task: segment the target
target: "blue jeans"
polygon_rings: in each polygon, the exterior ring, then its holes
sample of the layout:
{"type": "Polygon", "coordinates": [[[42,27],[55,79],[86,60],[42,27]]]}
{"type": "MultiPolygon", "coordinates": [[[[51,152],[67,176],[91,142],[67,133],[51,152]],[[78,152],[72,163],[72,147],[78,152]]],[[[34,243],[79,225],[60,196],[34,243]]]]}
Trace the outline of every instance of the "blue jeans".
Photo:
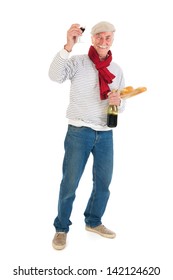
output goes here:
{"type": "Polygon", "coordinates": [[[76,127],[69,124],[64,144],[65,148],[65,152],[63,164],[63,175],[60,187],[58,206],[58,215],[54,221],[54,226],[57,231],[68,232],[71,224],[70,217],[72,210],[76,190],[90,154],[92,153],[93,157],[93,188],[84,213],[86,225],[93,227],[97,226],[101,224],[101,219],[105,211],[110,194],[109,187],[112,178],[113,164],[113,143],[112,130],[106,131],[96,131],[87,127],[76,127]]]}

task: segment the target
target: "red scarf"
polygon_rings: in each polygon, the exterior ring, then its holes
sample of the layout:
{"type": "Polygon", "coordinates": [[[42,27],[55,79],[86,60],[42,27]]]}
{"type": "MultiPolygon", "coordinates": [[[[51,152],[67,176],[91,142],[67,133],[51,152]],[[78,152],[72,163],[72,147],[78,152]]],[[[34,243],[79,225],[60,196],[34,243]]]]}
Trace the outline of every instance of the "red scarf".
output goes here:
{"type": "Polygon", "coordinates": [[[112,83],[112,81],[116,76],[111,73],[106,67],[110,65],[110,63],[112,60],[112,54],[110,50],[108,51],[108,55],[106,59],[104,61],[100,61],[99,56],[97,52],[93,46],[90,46],[90,48],[88,54],[89,57],[95,65],[95,66],[99,73],[99,78],[100,92],[100,96],[101,100],[107,99],[108,97],[107,95],[110,90],[108,84],[112,83]]]}

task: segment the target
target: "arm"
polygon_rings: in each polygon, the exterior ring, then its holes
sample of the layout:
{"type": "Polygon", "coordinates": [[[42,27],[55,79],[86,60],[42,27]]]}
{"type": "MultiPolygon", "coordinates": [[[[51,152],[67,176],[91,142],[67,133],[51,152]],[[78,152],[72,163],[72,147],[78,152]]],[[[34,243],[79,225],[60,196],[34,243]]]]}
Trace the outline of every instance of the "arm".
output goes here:
{"type": "Polygon", "coordinates": [[[82,33],[82,32],[79,27],[81,25],[77,24],[72,24],[70,28],[67,32],[67,41],[62,50],[56,55],[51,64],[49,70],[49,76],[51,80],[61,83],[68,79],[72,78],[75,72],[75,68],[76,64],[74,60],[72,58],[70,61],[69,56],[69,54],[72,50],[78,39],[78,38],[82,33]]]}
{"type": "Polygon", "coordinates": [[[57,53],[57,54],[53,60],[50,66],[49,71],[49,76],[51,80],[59,83],[63,83],[65,80],[70,79],[70,76],[68,74],[70,71],[71,73],[70,68],[69,61],[68,56],[69,58],[69,53],[64,49],[61,50],[61,51],[57,53]],[[69,67],[69,71],[68,69],[69,67]]]}

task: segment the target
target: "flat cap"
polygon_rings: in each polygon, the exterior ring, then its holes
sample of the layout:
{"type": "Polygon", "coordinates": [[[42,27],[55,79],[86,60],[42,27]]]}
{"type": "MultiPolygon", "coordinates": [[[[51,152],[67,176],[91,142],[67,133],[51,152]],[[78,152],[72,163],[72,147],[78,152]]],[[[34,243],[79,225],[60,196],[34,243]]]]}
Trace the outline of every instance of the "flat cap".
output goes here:
{"type": "Polygon", "coordinates": [[[105,32],[115,32],[116,29],[115,29],[114,25],[110,23],[105,21],[102,21],[93,26],[91,30],[91,34],[94,35],[98,33],[105,32]]]}

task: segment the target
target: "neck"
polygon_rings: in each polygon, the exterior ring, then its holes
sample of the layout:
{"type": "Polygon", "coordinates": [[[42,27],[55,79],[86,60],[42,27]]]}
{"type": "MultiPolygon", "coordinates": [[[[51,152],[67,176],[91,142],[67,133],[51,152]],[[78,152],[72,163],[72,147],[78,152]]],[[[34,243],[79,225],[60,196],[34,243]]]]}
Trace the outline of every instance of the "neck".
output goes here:
{"type": "Polygon", "coordinates": [[[99,56],[100,61],[106,60],[109,55],[108,53],[104,56],[99,56]]]}
{"type": "Polygon", "coordinates": [[[106,59],[107,57],[108,56],[103,57],[99,56],[100,61],[102,61],[106,59]]]}

